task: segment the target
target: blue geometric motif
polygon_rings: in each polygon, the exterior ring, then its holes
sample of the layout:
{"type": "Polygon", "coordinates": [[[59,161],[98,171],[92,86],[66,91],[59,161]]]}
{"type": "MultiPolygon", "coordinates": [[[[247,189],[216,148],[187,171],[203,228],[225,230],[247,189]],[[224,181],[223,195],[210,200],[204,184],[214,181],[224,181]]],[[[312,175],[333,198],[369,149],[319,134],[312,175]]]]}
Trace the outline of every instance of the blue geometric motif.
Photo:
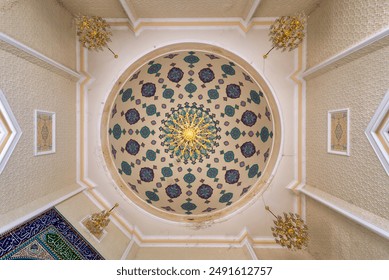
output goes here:
{"type": "MultiPolygon", "coordinates": [[[[66,243],[72,247],[72,250],[77,252],[77,256],[86,260],[102,260],[104,259],[71,225],[55,208],[51,208],[37,217],[10,231],[0,235],[0,259],[13,259],[13,255],[20,251],[21,247],[25,244],[36,238],[37,236],[50,228],[54,229],[56,233],[60,235],[62,239],[66,241],[66,243]]],[[[62,257],[47,249],[48,253],[55,259],[62,259],[62,257]]],[[[26,258],[31,258],[31,256],[26,256],[26,258]]]]}

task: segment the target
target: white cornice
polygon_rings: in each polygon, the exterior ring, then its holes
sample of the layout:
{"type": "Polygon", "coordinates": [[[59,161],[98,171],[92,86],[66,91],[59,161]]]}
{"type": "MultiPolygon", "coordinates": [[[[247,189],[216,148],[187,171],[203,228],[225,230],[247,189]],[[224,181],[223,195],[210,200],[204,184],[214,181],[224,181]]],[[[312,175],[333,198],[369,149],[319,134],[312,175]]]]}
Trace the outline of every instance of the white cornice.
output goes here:
{"type": "Polygon", "coordinates": [[[119,1],[128,17],[130,23],[133,27],[137,25],[137,17],[136,19],[135,14],[131,9],[131,8],[128,4],[126,0],[119,0],[119,1]]]}
{"type": "Polygon", "coordinates": [[[303,78],[308,79],[314,77],[318,74],[326,72],[343,64],[344,61],[349,60],[360,51],[377,43],[384,38],[389,35],[389,27],[385,27],[378,32],[369,37],[368,37],[352,46],[340,52],[326,60],[325,60],[318,64],[307,69],[302,75],[303,78]]]}
{"type": "Polygon", "coordinates": [[[245,26],[248,26],[249,23],[253,17],[253,16],[259,5],[261,1],[262,0],[254,0],[254,1],[245,19],[244,18],[244,22],[245,26]]]}
{"type": "Polygon", "coordinates": [[[13,38],[1,32],[0,33],[0,49],[7,51],[23,58],[37,65],[70,79],[70,80],[77,81],[81,78],[80,74],[52,59],[29,47],[20,42],[13,38]]]}
{"type": "Polygon", "coordinates": [[[384,168],[389,177],[389,155],[387,151],[388,142],[387,137],[389,135],[387,131],[388,131],[389,121],[385,119],[389,113],[389,91],[388,91],[381,102],[366,129],[365,133],[376,154],[384,168]]]}
{"type": "Polygon", "coordinates": [[[349,219],[385,238],[389,240],[389,221],[368,211],[329,194],[311,186],[307,185],[299,189],[300,192],[309,197],[319,202],[349,219]]]}

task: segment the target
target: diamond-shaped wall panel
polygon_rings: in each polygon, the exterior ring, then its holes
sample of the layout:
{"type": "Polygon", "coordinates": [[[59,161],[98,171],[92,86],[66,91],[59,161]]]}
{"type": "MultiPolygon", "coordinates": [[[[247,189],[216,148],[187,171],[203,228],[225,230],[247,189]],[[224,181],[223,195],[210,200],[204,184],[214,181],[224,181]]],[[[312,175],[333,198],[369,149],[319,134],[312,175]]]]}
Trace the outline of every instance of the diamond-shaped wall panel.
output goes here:
{"type": "Polygon", "coordinates": [[[21,136],[22,132],[2,91],[0,89],[0,174],[1,174],[16,145],[21,136]]]}
{"type": "Polygon", "coordinates": [[[368,138],[370,143],[387,173],[389,176],[389,91],[388,91],[379,106],[368,126],[365,132],[368,138]]]}

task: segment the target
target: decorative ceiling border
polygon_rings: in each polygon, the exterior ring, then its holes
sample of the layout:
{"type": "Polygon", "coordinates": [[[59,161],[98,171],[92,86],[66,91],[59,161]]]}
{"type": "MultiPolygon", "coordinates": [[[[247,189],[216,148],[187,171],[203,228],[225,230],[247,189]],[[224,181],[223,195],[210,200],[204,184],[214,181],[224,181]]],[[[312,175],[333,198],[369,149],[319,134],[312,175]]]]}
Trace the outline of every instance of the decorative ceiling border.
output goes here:
{"type": "MultiPolygon", "coordinates": [[[[180,26],[215,26],[215,24],[219,26],[230,26],[239,27],[242,31],[247,32],[250,30],[253,25],[253,16],[260,4],[261,0],[254,0],[251,5],[250,9],[248,11],[247,15],[243,15],[242,17],[230,18],[202,18],[204,19],[195,18],[137,18],[133,7],[125,0],[119,0],[120,3],[128,18],[125,19],[128,23],[130,29],[136,34],[146,26],[151,27],[151,26],[155,27],[180,26]]],[[[275,19],[271,19],[269,26],[274,20],[275,19]]],[[[258,21],[263,22],[263,17],[258,21]]]]}
{"type": "Polygon", "coordinates": [[[77,81],[81,78],[80,74],[50,58],[31,48],[27,46],[13,38],[1,32],[0,33],[0,49],[2,49],[35,64],[39,66],[73,81],[77,81]]]}
{"type": "Polygon", "coordinates": [[[335,211],[349,219],[368,229],[384,238],[389,239],[389,221],[366,210],[331,195],[314,187],[306,185],[299,190],[303,194],[321,203],[327,207],[335,211]]]}
{"type": "Polygon", "coordinates": [[[375,50],[383,47],[389,45],[389,27],[385,27],[378,32],[364,39],[350,47],[325,60],[318,64],[307,69],[301,76],[306,80],[308,80],[348,63],[361,57],[375,50]]]}
{"type": "Polygon", "coordinates": [[[239,18],[212,18],[208,19],[188,18],[166,19],[141,19],[134,25],[127,19],[122,19],[104,18],[112,27],[127,28],[135,33],[135,35],[139,35],[143,30],[152,29],[157,29],[176,28],[180,30],[187,28],[195,28],[199,27],[206,28],[221,28],[225,29],[228,28],[240,30],[244,33],[248,32],[253,28],[267,28],[274,22],[275,18],[255,18],[247,22],[246,22],[239,18]]]}
{"type": "Polygon", "coordinates": [[[1,89],[0,90],[0,174],[2,173],[22,134],[21,129],[8,103],[6,98],[1,89]]]}
{"type": "MultiPolygon", "coordinates": [[[[87,123],[86,116],[87,86],[94,80],[87,71],[87,51],[81,45],[77,43],[77,70],[82,74],[82,78],[78,84],[77,89],[77,154],[77,169],[78,183],[86,188],[84,192],[96,206],[103,210],[109,209],[109,204],[95,188],[97,185],[88,178],[86,170],[87,165],[86,148],[87,123]]],[[[266,238],[254,238],[246,231],[243,235],[227,239],[224,237],[217,239],[211,238],[203,239],[199,239],[191,237],[184,237],[156,238],[152,239],[143,235],[138,228],[135,228],[119,214],[115,212],[111,215],[114,224],[127,236],[137,241],[138,246],[147,246],[146,244],[153,246],[164,244],[174,245],[181,244],[189,247],[204,244],[208,246],[227,246],[240,244],[247,241],[251,248],[279,248],[272,237],[266,238]]],[[[296,209],[298,214],[305,218],[305,196],[296,190],[305,184],[305,145],[304,147],[305,136],[299,133],[305,133],[305,113],[300,111],[305,109],[305,82],[301,77],[302,72],[305,64],[304,60],[306,49],[305,45],[300,45],[296,53],[295,60],[297,69],[290,77],[293,82],[297,85],[297,101],[299,105],[299,111],[296,118],[299,134],[297,137],[298,165],[296,172],[296,179],[286,187],[293,190],[296,197],[296,209]]],[[[127,19],[123,21],[119,20],[111,21],[107,20],[112,27],[119,30],[125,28],[134,31],[133,27],[127,19]]],[[[242,29],[247,31],[256,26],[267,28],[274,22],[271,19],[263,21],[263,18],[259,20],[253,19],[247,29],[242,29]]],[[[190,26],[199,26],[198,21],[190,26]]],[[[174,26],[179,27],[179,23],[175,21],[174,26]]],[[[199,24],[205,27],[210,26],[205,24],[199,24]]],[[[235,26],[240,24],[233,23],[235,26]]]]}
{"type": "Polygon", "coordinates": [[[388,176],[389,174],[389,143],[388,139],[389,133],[389,90],[385,95],[368,125],[365,131],[365,133],[372,147],[385,170],[388,176]]]}
{"type": "Polygon", "coordinates": [[[233,53],[223,48],[208,44],[202,43],[193,43],[181,42],[183,43],[168,44],[150,52],[140,58],[130,65],[119,77],[110,91],[110,93],[105,102],[101,123],[101,146],[106,165],[112,178],[121,191],[133,202],[138,206],[148,212],[158,217],[178,222],[200,223],[211,221],[220,221],[224,220],[232,213],[239,209],[243,211],[243,207],[266,191],[274,176],[282,156],[280,152],[283,140],[281,116],[279,110],[280,106],[277,101],[270,86],[265,80],[249,63],[233,53]],[[117,172],[117,167],[114,165],[110,147],[108,144],[108,138],[105,132],[108,131],[108,123],[111,113],[113,102],[122,86],[142,65],[146,65],[148,61],[154,60],[158,57],[171,53],[189,49],[196,51],[203,51],[210,52],[233,62],[247,72],[259,86],[265,94],[265,98],[273,116],[273,129],[275,137],[273,139],[272,152],[269,157],[266,168],[263,171],[261,176],[245,196],[234,202],[234,204],[221,210],[210,213],[195,216],[173,215],[155,207],[152,207],[128,188],[127,184],[117,172]]]}

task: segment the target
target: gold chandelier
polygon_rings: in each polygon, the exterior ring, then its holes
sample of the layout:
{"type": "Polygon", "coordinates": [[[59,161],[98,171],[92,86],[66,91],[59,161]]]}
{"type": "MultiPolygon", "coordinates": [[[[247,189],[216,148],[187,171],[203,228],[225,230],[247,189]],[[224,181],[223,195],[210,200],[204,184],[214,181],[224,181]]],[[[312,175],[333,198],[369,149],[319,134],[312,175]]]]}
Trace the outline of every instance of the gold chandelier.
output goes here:
{"type": "Polygon", "coordinates": [[[283,213],[284,217],[280,216],[277,216],[271,211],[269,206],[265,206],[265,209],[271,213],[271,214],[277,219],[273,221],[275,225],[274,227],[271,227],[272,233],[275,239],[276,243],[291,250],[300,250],[306,248],[309,240],[308,235],[308,227],[298,214],[290,213],[283,213]]]}
{"type": "Polygon", "coordinates": [[[272,42],[272,48],[262,57],[266,59],[268,55],[274,48],[279,49],[291,51],[297,47],[303,40],[305,35],[305,28],[306,18],[304,12],[294,16],[283,16],[275,20],[275,22],[271,25],[269,35],[272,42]]]}
{"type": "Polygon", "coordinates": [[[110,31],[110,27],[108,23],[102,18],[97,16],[89,16],[83,15],[76,17],[77,33],[78,37],[79,35],[79,40],[82,45],[89,50],[97,50],[95,51],[103,50],[103,47],[107,47],[114,55],[115,58],[119,57],[108,47],[107,43],[111,41],[110,37],[112,36],[112,32],[110,31]]]}
{"type": "Polygon", "coordinates": [[[102,236],[103,231],[108,225],[110,221],[109,217],[111,213],[115,208],[119,206],[118,202],[108,211],[104,210],[98,213],[95,213],[90,216],[84,223],[87,229],[94,235],[99,238],[102,236]]]}

